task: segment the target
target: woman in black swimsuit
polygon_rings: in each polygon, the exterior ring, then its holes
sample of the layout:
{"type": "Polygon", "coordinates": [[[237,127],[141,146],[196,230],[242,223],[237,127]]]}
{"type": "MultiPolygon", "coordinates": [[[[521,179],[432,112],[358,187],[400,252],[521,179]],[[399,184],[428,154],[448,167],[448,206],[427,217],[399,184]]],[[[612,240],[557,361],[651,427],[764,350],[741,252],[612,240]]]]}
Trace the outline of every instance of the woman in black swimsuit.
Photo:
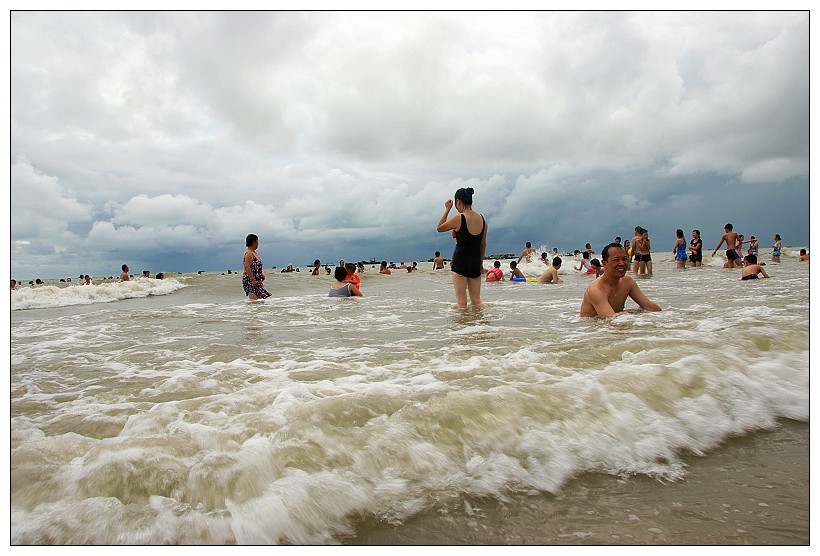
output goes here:
{"type": "Polygon", "coordinates": [[[452,231],[456,244],[451,266],[453,282],[458,306],[463,308],[467,306],[467,297],[468,293],[472,304],[479,307],[487,306],[480,300],[480,291],[483,274],[483,263],[486,245],[487,224],[483,216],[472,209],[472,196],[474,192],[473,188],[459,188],[454,195],[455,201],[448,199],[445,203],[445,211],[437,227],[438,232],[452,231]],[[448,215],[454,204],[458,214],[448,219],[448,215]]]}

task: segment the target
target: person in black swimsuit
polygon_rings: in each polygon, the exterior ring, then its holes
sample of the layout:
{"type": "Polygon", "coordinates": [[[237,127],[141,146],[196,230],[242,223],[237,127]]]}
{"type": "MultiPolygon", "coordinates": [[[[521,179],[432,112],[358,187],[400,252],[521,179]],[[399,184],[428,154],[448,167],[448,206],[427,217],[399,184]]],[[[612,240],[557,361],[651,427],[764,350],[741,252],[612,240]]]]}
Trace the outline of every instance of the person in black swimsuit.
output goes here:
{"type": "Polygon", "coordinates": [[[482,279],[484,273],[483,264],[486,246],[487,223],[482,215],[472,209],[473,188],[459,188],[454,195],[455,201],[448,199],[445,203],[445,211],[437,227],[438,232],[452,231],[456,244],[451,264],[452,276],[457,303],[459,307],[466,308],[468,292],[472,304],[479,307],[487,306],[480,300],[480,291],[482,279]],[[454,204],[459,214],[447,219],[454,204]]]}

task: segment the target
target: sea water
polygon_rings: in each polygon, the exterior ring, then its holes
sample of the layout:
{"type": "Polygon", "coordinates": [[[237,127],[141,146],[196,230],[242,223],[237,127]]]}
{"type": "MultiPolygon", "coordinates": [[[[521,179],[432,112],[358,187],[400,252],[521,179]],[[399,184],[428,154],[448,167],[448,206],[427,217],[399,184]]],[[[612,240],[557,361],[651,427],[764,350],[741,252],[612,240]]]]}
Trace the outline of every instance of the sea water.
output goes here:
{"type": "MultiPolygon", "coordinates": [[[[581,297],[592,278],[572,269],[578,262],[566,257],[559,285],[503,282],[482,285],[486,309],[456,309],[450,273],[423,264],[417,273],[395,270],[389,277],[368,265],[362,277],[363,298],[328,299],[331,277],[267,270],[265,285],[273,296],[261,303],[244,299],[240,275],[217,272],[83,286],[50,285],[11,292],[11,544],[409,544],[808,543],[808,450],[805,440],[809,417],[809,263],[797,262],[796,251],[765,267],[772,278],[744,282],[717,257],[700,268],[675,269],[671,257],[655,254],[654,276],[635,278],[643,291],[663,312],[630,312],[605,320],[578,317],[581,297]],[[699,461],[714,463],[705,474],[699,461]]],[[[519,265],[534,277],[547,267],[537,261],[519,265]]]]}

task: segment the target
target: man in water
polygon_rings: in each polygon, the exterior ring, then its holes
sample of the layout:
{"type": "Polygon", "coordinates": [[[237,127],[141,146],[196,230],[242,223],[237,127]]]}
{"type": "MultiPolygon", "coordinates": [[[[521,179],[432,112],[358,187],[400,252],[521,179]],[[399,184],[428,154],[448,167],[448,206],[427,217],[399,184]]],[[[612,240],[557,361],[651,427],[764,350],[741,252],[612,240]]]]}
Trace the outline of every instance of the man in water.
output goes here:
{"type": "Polygon", "coordinates": [[[746,256],[746,264],[743,268],[741,276],[741,280],[746,281],[744,280],[758,279],[758,274],[762,274],[764,279],[769,277],[762,265],[758,264],[757,256],[753,254],[746,256]]]}
{"type": "Polygon", "coordinates": [[[127,264],[123,264],[121,268],[122,268],[122,272],[120,276],[120,281],[128,281],[131,279],[130,278],[128,274],[129,268],[127,264]]]}
{"type": "Polygon", "coordinates": [[[548,269],[544,271],[538,279],[538,283],[546,284],[549,283],[557,284],[561,282],[557,272],[560,268],[562,263],[562,259],[556,256],[552,260],[552,265],[548,269]]]}
{"type": "Polygon", "coordinates": [[[516,262],[516,264],[520,263],[522,259],[526,259],[526,263],[531,263],[531,259],[532,253],[536,252],[536,249],[532,247],[531,242],[527,241],[525,245],[525,248],[516,262]]]}
{"type": "Polygon", "coordinates": [[[587,288],[584,294],[580,310],[580,317],[611,317],[618,313],[624,312],[624,307],[627,297],[631,298],[643,309],[650,311],[661,311],[660,307],[645,296],[633,278],[626,275],[629,265],[629,257],[623,246],[611,242],[602,250],[603,266],[603,274],[592,282],[587,288]]]}
{"type": "Polygon", "coordinates": [[[445,265],[444,261],[439,251],[435,251],[435,257],[433,260],[433,270],[442,269],[444,269],[445,265]]]}
{"type": "Polygon", "coordinates": [[[720,242],[714,250],[712,254],[713,257],[722,244],[725,242],[727,247],[726,253],[727,259],[727,268],[741,267],[742,263],[736,249],[737,248],[738,234],[733,231],[733,226],[731,223],[727,223],[724,228],[725,233],[722,237],[720,242]]]}

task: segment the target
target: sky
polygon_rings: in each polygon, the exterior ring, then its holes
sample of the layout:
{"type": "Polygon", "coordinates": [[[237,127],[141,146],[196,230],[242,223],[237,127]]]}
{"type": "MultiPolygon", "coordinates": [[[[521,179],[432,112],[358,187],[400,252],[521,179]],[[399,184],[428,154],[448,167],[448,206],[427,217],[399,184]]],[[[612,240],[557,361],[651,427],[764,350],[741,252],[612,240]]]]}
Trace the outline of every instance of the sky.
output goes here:
{"type": "Polygon", "coordinates": [[[671,252],[677,229],[700,229],[708,253],[719,243],[726,222],[767,247],[778,232],[786,245],[809,246],[810,33],[808,12],[599,11],[525,12],[378,12],[374,11],[186,12],[15,11],[10,13],[10,274],[19,279],[118,275],[124,262],[136,273],[240,270],[248,233],[260,236],[259,254],[266,267],[352,260],[427,261],[438,250],[449,259],[454,246],[450,235],[435,232],[445,204],[459,187],[474,187],[474,207],[488,223],[487,254],[520,253],[528,240],[537,248],[581,249],[588,241],[597,252],[617,235],[629,239],[636,224],[649,229],[654,252],[671,252]]]}

